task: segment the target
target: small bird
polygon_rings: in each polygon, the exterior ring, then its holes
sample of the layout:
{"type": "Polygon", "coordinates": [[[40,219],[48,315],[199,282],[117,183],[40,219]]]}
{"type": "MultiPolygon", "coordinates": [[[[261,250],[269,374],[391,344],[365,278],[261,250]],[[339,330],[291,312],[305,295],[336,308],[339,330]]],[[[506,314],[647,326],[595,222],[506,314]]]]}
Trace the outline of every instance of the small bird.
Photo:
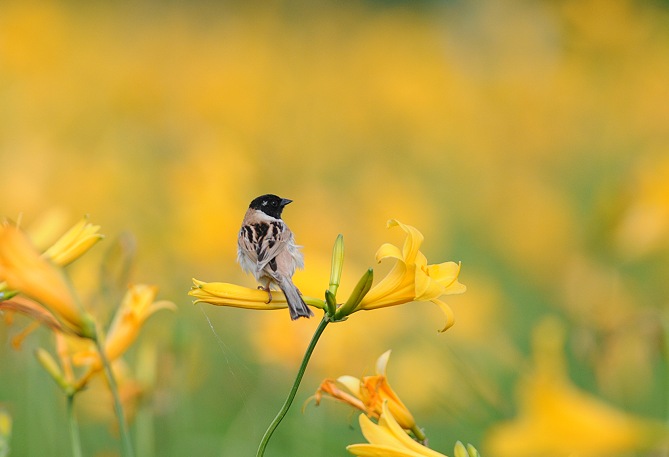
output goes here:
{"type": "Polygon", "coordinates": [[[294,236],[281,217],[284,207],[293,201],[271,194],[267,194],[256,198],[251,202],[243,220],[238,237],[238,250],[237,261],[245,272],[253,274],[257,282],[262,285],[257,288],[267,291],[269,296],[269,304],[272,300],[271,287],[279,287],[285,294],[292,321],[302,317],[308,318],[314,315],[302,298],[300,292],[291,280],[296,268],[304,269],[303,255],[299,250],[300,246],[295,243],[294,236]]]}

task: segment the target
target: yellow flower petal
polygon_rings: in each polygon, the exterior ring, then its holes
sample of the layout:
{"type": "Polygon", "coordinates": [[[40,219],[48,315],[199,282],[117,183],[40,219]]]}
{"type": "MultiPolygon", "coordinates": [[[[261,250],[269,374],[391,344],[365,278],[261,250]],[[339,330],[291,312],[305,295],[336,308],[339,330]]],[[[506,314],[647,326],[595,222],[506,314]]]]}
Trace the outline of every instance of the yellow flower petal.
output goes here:
{"type": "Polygon", "coordinates": [[[379,445],[385,445],[401,449],[405,447],[401,441],[397,439],[389,428],[378,425],[371,421],[368,417],[363,414],[359,415],[359,421],[362,432],[365,438],[370,444],[379,445]]]}
{"type": "Polygon", "coordinates": [[[439,306],[442,310],[446,316],[446,322],[445,327],[438,332],[442,333],[444,332],[454,325],[455,321],[455,317],[453,312],[451,308],[445,303],[440,300],[436,299],[432,299],[431,301],[439,306]]]}
{"type": "Polygon", "coordinates": [[[86,222],[89,216],[86,216],[69,230],[46,251],[43,255],[57,265],[64,266],[70,263],[78,258],[82,255],[96,243],[105,237],[97,232],[101,227],[86,222]]]}
{"type": "MultiPolygon", "coordinates": [[[[158,310],[165,309],[177,310],[173,303],[166,301],[153,302],[158,291],[157,286],[139,284],[130,286],[124,297],[120,306],[115,315],[104,342],[105,353],[110,361],[115,360],[128,350],[137,338],[146,319],[158,310]]],[[[87,350],[82,353],[74,354],[72,358],[75,365],[91,364],[91,373],[100,370],[103,365],[98,353],[90,354],[87,350]]]]}
{"type": "Polygon", "coordinates": [[[415,293],[414,279],[413,277],[415,266],[408,267],[403,261],[397,261],[390,273],[368,292],[361,302],[357,309],[374,309],[406,303],[413,300],[415,293]]]}
{"type": "Polygon", "coordinates": [[[337,377],[337,381],[343,385],[355,396],[359,399],[361,399],[360,385],[361,385],[360,379],[347,375],[345,375],[338,378],[337,377]]]}
{"type": "Polygon", "coordinates": [[[385,352],[377,359],[376,368],[376,375],[381,376],[386,376],[386,372],[389,359],[392,350],[389,350],[385,352]]]}
{"type": "Polygon", "coordinates": [[[447,288],[453,284],[458,278],[461,267],[461,263],[449,262],[445,262],[440,264],[430,265],[427,268],[428,275],[443,286],[447,288]]]}
{"type": "Polygon", "coordinates": [[[356,444],[354,445],[350,445],[346,448],[351,454],[362,457],[423,457],[423,455],[409,450],[396,448],[384,445],[360,444],[356,444]]]}
{"type": "Polygon", "coordinates": [[[417,453],[422,456],[435,457],[444,457],[443,455],[424,446],[423,446],[412,439],[409,436],[397,422],[391,413],[388,407],[388,402],[386,401],[383,405],[383,416],[387,423],[388,427],[396,438],[407,448],[417,453]]]}
{"type": "MultiPolygon", "coordinates": [[[[195,297],[194,304],[203,302],[219,306],[227,306],[247,309],[266,310],[283,309],[288,307],[285,296],[282,292],[276,291],[272,291],[272,301],[268,304],[268,292],[260,290],[248,288],[232,284],[216,282],[217,283],[208,283],[194,279],[193,280],[194,285],[188,295],[195,297]]],[[[307,305],[318,308],[323,309],[325,305],[325,301],[311,297],[301,296],[307,305]]]]}
{"type": "Polygon", "coordinates": [[[0,226],[0,281],[6,282],[9,289],[17,290],[44,305],[75,332],[83,336],[94,336],[94,325],[77,303],[64,278],[61,270],[39,255],[26,236],[15,226],[5,223],[0,226]]]}
{"type": "Polygon", "coordinates": [[[388,220],[387,227],[390,228],[396,226],[398,226],[404,230],[407,234],[403,248],[403,257],[405,262],[409,264],[415,263],[416,256],[424,240],[422,233],[412,226],[406,225],[394,219],[388,220]]]}
{"type": "Polygon", "coordinates": [[[438,282],[429,276],[420,268],[416,268],[415,273],[415,295],[414,300],[419,301],[427,301],[438,297],[444,294],[445,288],[438,282]]]}
{"type": "Polygon", "coordinates": [[[378,250],[375,256],[378,264],[384,259],[389,258],[394,258],[399,260],[404,261],[402,253],[397,247],[391,244],[387,243],[381,246],[378,250]]]}

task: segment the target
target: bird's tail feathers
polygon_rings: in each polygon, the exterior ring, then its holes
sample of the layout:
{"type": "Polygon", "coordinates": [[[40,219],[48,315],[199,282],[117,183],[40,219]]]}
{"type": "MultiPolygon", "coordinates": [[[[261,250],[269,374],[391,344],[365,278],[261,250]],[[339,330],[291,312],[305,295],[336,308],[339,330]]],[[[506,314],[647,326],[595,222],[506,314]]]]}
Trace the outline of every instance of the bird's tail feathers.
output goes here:
{"type": "Polygon", "coordinates": [[[308,318],[314,315],[310,308],[306,304],[302,298],[300,293],[296,286],[292,282],[290,278],[281,279],[280,287],[285,294],[290,313],[291,320],[295,320],[301,317],[305,317],[308,318]]]}

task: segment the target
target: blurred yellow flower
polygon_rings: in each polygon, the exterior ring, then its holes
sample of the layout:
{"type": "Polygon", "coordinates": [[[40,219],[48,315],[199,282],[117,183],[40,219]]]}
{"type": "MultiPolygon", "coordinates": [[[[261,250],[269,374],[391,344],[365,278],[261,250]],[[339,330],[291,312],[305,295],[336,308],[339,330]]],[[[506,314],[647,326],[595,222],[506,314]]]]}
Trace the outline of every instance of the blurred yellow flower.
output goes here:
{"type": "Polygon", "coordinates": [[[15,226],[5,221],[0,227],[0,281],[6,282],[9,289],[18,291],[32,298],[45,306],[57,316],[61,322],[74,332],[82,336],[91,337],[95,336],[95,327],[92,320],[77,303],[59,268],[39,255],[26,236],[15,226]]]}
{"type": "MultiPolygon", "coordinates": [[[[271,310],[288,308],[285,296],[282,292],[272,292],[272,302],[267,303],[268,296],[267,292],[227,283],[207,283],[193,279],[193,285],[189,295],[195,297],[194,304],[203,302],[219,306],[227,306],[247,309],[264,310],[271,310]]],[[[310,306],[322,309],[324,306],[324,301],[315,298],[303,296],[305,303],[310,306]]]]}
{"type": "Polygon", "coordinates": [[[457,281],[461,266],[452,261],[434,265],[428,265],[427,260],[423,253],[419,251],[424,239],[422,233],[413,227],[392,219],[387,224],[388,228],[398,226],[406,232],[407,236],[402,250],[391,244],[385,244],[380,247],[376,254],[377,263],[386,258],[395,258],[397,262],[387,276],[367,293],[356,310],[368,310],[398,305],[414,301],[431,301],[439,306],[446,315],[446,325],[440,332],[444,332],[456,322],[453,313],[449,306],[438,299],[442,295],[460,294],[466,292],[466,287],[457,281]]]}
{"type": "Polygon", "coordinates": [[[4,438],[8,437],[11,433],[12,427],[12,421],[11,417],[5,408],[0,408],[0,437],[4,438]]]}
{"type": "Polygon", "coordinates": [[[428,448],[413,440],[404,430],[391,413],[388,405],[388,401],[384,401],[382,405],[380,418],[378,424],[375,423],[362,413],[359,417],[359,421],[362,433],[370,444],[356,444],[347,446],[347,450],[352,454],[364,457],[419,457],[423,456],[432,457],[445,457],[444,455],[428,448]]]}
{"type": "Polygon", "coordinates": [[[12,419],[9,413],[4,407],[0,407],[0,457],[4,457],[8,455],[10,450],[9,445],[9,439],[11,435],[12,429],[12,419]]]}
{"type": "Polygon", "coordinates": [[[58,266],[65,266],[78,258],[82,255],[96,243],[105,237],[97,232],[101,227],[87,223],[88,216],[86,216],[69,230],[48,249],[43,254],[44,257],[49,259],[58,266]]]}
{"type": "Polygon", "coordinates": [[[387,378],[387,365],[392,350],[388,350],[379,357],[376,363],[376,375],[363,377],[362,379],[347,375],[339,377],[337,381],[343,385],[353,394],[354,398],[338,389],[330,383],[324,382],[316,395],[316,400],[319,401],[319,392],[324,392],[361,410],[374,419],[379,419],[382,413],[382,407],[386,402],[396,421],[405,429],[412,430],[418,439],[423,440],[425,437],[416,424],[414,417],[388,383],[387,378]]]}
{"type": "MultiPolygon", "coordinates": [[[[105,354],[111,362],[126,352],[136,339],[146,319],[157,311],[163,309],[177,310],[173,302],[163,301],[153,302],[158,290],[157,286],[139,285],[131,285],[116,313],[105,339],[104,346],[105,354]]],[[[99,354],[94,350],[86,350],[74,354],[72,360],[76,366],[89,365],[89,376],[103,368],[103,364],[99,354]]]]}
{"type": "Polygon", "coordinates": [[[4,311],[17,312],[31,317],[37,321],[45,324],[55,330],[62,331],[68,331],[67,327],[63,327],[52,313],[44,307],[38,303],[25,297],[19,295],[5,301],[0,301],[0,310],[4,311]]]}
{"type": "MultiPolygon", "coordinates": [[[[80,391],[76,396],[80,411],[87,422],[109,424],[117,434],[117,428],[113,397],[105,378],[97,376],[91,379],[86,384],[86,389],[80,391]]],[[[133,376],[133,372],[123,359],[117,359],[110,364],[119,392],[119,397],[123,407],[124,414],[129,422],[133,421],[140,401],[145,391],[145,387],[133,376]]]]}
{"type": "Polygon", "coordinates": [[[571,383],[568,377],[563,349],[565,336],[562,324],[555,320],[547,319],[534,329],[533,340],[534,370],[518,387],[518,414],[515,419],[497,424],[489,430],[485,444],[486,453],[500,457],[561,456],[577,455],[581,457],[593,457],[632,453],[647,450],[668,434],[668,430],[663,424],[624,412],[581,390],[571,383]]]}

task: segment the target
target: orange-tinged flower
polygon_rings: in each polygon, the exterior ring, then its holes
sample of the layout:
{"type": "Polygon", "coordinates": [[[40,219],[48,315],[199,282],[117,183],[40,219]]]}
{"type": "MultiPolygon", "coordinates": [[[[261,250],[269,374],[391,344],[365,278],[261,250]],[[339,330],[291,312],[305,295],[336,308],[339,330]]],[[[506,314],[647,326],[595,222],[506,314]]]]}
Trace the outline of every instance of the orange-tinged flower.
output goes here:
{"type": "Polygon", "coordinates": [[[82,336],[91,337],[95,335],[94,323],[78,304],[58,267],[39,255],[26,236],[16,227],[5,222],[0,227],[0,281],[4,281],[9,289],[16,290],[32,298],[46,307],[57,316],[62,323],[74,332],[82,336]]]}
{"type": "MultiPolygon", "coordinates": [[[[158,290],[157,286],[139,285],[130,285],[129,289],[123,299],[121,305],[117,311],[105,339],[104,348],[107,358],[111,361],[122,355],[135,341],[146,319],[157,311],[163,309],[177,310],[173,302],[165,301],[153,302],[158,290]]],[[[91,374],[102,369],[103,365],[99,355],[95,350],[78,352],[73,355],[73,362],[77,365],[90,365],[91,374]]]]}
{"type": "Polygon", "coordinates": [[[581,457],[595,457],[624,454],[633,454],[648,450],[661,439],[669,434],[669,430],[660,422],[629,414],[578,388],[568,378],[563,348],[565,335],[563,326],[555,320],[545,320],[535,329],[533,337],[534,369],[519,385],[518,394],[519,401],[517,418],[494,425],[489,431],[485,445],[486,453],[502,457],[561,456],[577,455],[581,457]]]}
{"type": "Polygon", "coordinates": [[[391,244],[383,244],[376,253],[376,260],[380,263],[383,259],[392,258],[398,260],[389,274],[367,293],[356,310],[368,310],[398,305],[414,301],[431,301],[439,306],[446,313],[447,322],[441,333],[453,325],[455,321],[452,311],[448,305],[437,299],[443,295],[459,294],[466,291],[466,287],[457,281],[461,265],[454,262],[447,262],[428,266],[426,257],[419,250],[424,238],[420,231],[411,226],[403,224],[391,218],[388,222],[388,228],[398,226],[406,232],[407,236],[402,250],[391,244]]]}
{"type": "Polygon", "coordinates": [[[98,234],[99,226],[87,223],[88,216],[86,216],[69,230],[46,251],[42,255],[57,265],[64,266],[70,263],[78,258],[91,248],[94,244],[104,238],[104,235],[98,234]]]}
{"type": "Polygon", "coordinates": [[[372,418],[377,419],[381,416],[383,404],[387,402],[388,406],[399,424],[405,429],[412,430],[419,439],[424,439],[423,433],[419,430],[411,413],[388,383],[387,376],[387,365],[391,351],[388,350],[378,358],[376,365],[376,375],[363,377],[362,379],[347,375],[339,377],[336,381],[345,386],[351,392],[352,396],[340,390],[333,381],[328,379],[324,380],[315,396],[318,404],[322,393],[326,393],[338,400],[349,404],[359,409],[372,418]]]}
{"type": "Polygon", "coordinates": [[[337,380],[349,389],[353,395],[360,399],[366,407],[369,414],[376,418],[381,415],[383,402],[388,401],[388,406],[393,415],[403,428],[409,430],[417,429],[414,417],[388,383],[387,376],[387,366],[391,352],[390,349],[380,356],[377,360],[375,369],[376,371],[376,376],[367,376],[360,379],[350,376],[342,376],[337,380]]]}
{"type": "Polygon", "coordinates": [[[366,413],[368,411],[364,403],[359,399],[343,391],[337,386],[335,380],[327,378],[322,382],[314,396],[307,400],[307,404],[311,399],[315,399],[316,405],[320,405],[323,393],[327,394],[332,398],[355,407],[366,413]]]}

